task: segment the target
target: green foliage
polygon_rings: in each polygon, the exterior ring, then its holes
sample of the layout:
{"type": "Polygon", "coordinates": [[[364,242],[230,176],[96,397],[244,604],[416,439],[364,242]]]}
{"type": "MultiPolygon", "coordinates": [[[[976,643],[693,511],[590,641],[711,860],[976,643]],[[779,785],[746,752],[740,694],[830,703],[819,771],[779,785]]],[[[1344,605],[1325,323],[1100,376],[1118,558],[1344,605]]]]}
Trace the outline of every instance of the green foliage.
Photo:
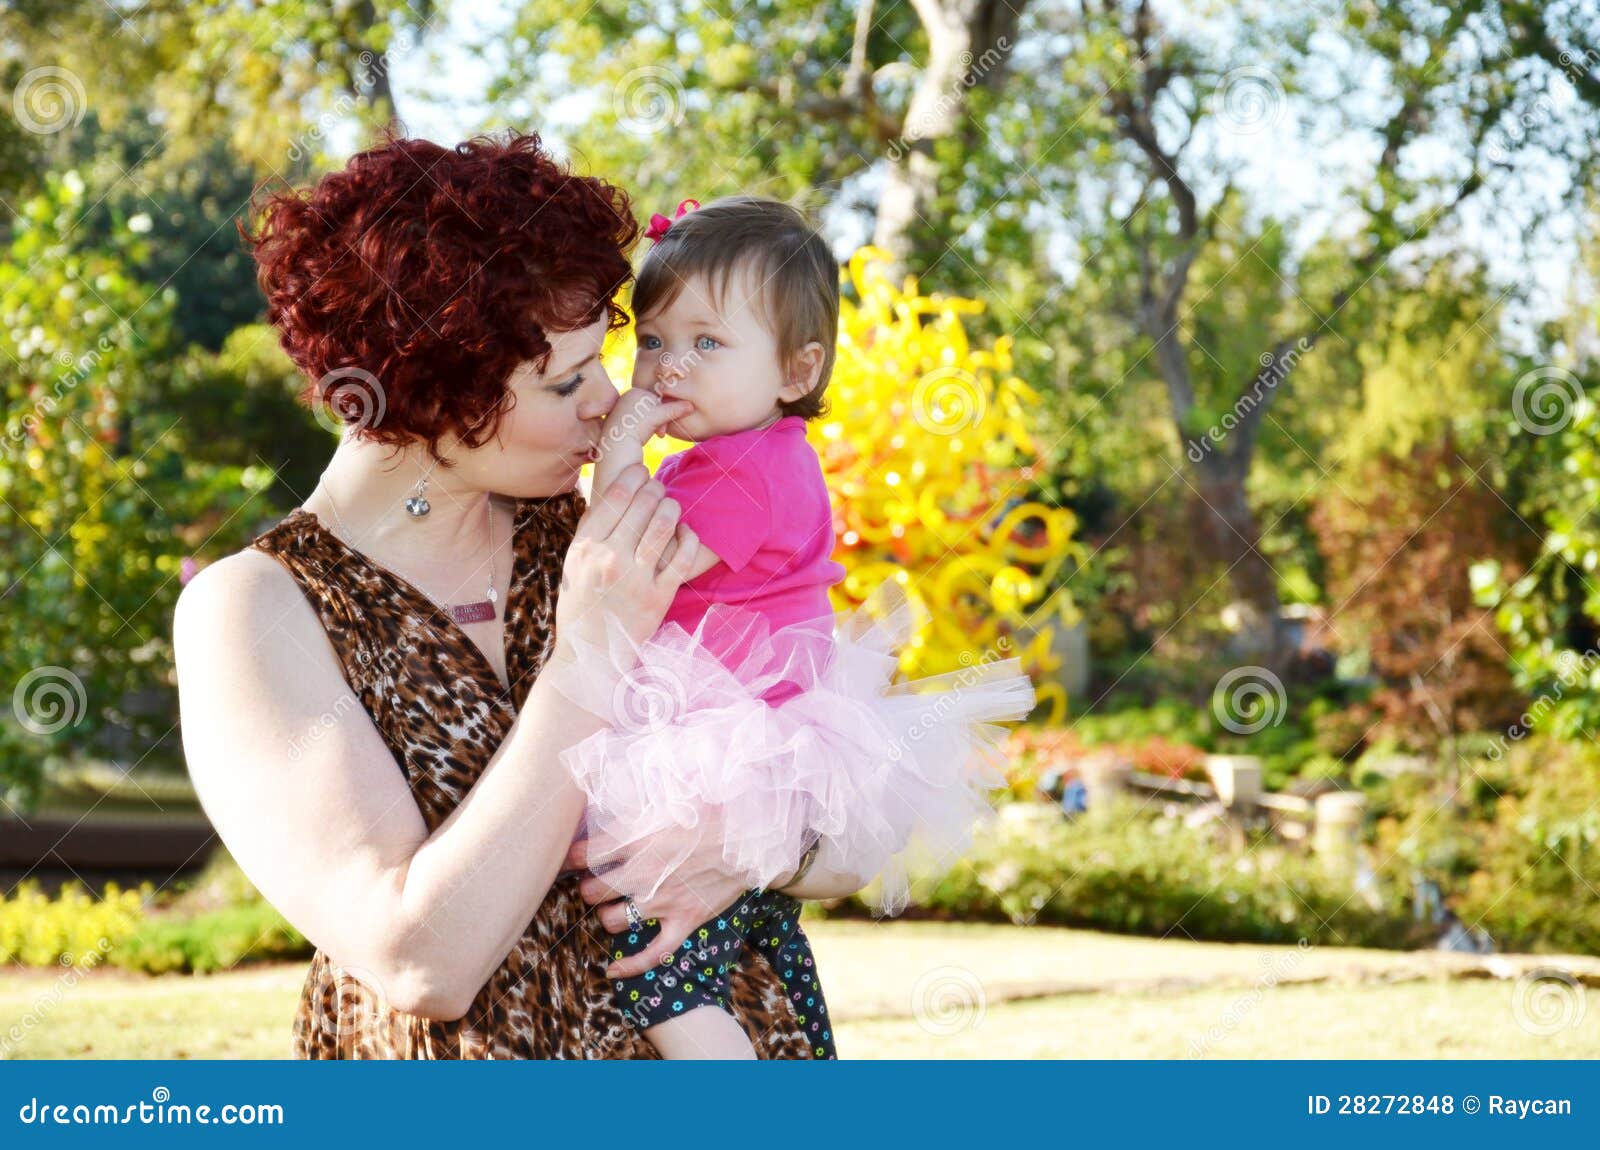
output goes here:
{"type": "Polygon", "coordinates": [[[1376,842],[1383,869],[1398,883],[1416,872],[1441,884],[1448,904],[1467,925],[1485,928],[1503,950],[1600,954],[1600,901],[1593,896],[1600,883],[1600,749],[1587,740],[1574,743],[1537,735],[1515,742],[1496,741],[1488,758],[1469,760],[1456,783],[1412,775],[1391,781],[1383,788],[1376,842]]]}
{"type": "Polygon", "coordinates": [[[112,125],[148,106],[159,112],[168,157],[176,165],[202,164],[219,141],[260,175],[302,175],[336,149],[328,136],[334,124],[353,124],[368,134],[396,115],[389,77],[394,58],[416,52],[425,33],[442,12],[435,0],[269,0],[248,4],[155,0],[138,4],[107,4],[97,0],[30,1],[0,5],[0,45],[29,61],[46,60],[70,73],[76,101],[112,125]]]}
{"type": "Polygon", "coordinates": [[[137,234],[141,239],[125,268],[132,279],[173,292],[178,302],[170,314],[173,344],[218,349],[232,330],[265,317],[253,263],[235,225],[246,216],[256,182],[255,175],[220,139],[208,138],[201,152],[180,163],[168,154],[170,130],[136,106],[113,130],[92,109],[66,143],[71,144],[59,166],[80,173],[86,187],[71,239],[77,249],[96,249],[116,245],[119,235],[137,234]]]}
{"type": "Polygon", "coordinates": [[[250,324],[233,329],[216,352],[190,347],[169,378],[164,402],[184,417],[172,433],[188,461],[222,469],[238,463],[271,469],[272,479],[254,519],[297,505],[315,486],[338,439],[296,398],[306,381],[280,348],[277,330],[265,324],[250,324]]]}
{"type": "Polygon", "coordinates": [[[230,969],[245,962],[284,961],[310,957],[313,947],[266,902],[249,902],[188,918],[174,917],[151,918],[113,950],[109,960],[118,967],[154,974],[181,973],[207,973],[230,969]]]}
{"type": "Polygon", "coordinates": [[[54,899],[45,896],[34,881],[24,881],[12,896],[0,899],[0,963],[39,967],[92,965],[106,960],[121,968],[154,974],[203,973],[229,969],[245,962],[286,961],[307,958],[314,948],[263,899],[225,851],[218,851],[199,876],[182,884],[182,892],[158,898],[153,884],[145,883],[136,890],[123,890],[111,882],[97,898],[75,882],[66,884],[54,899]]]}
{"type": "Polygon", "coordinates": [[[0,680],[14,696],[18,712],[0,744],[0,785],[22,801],[37,790],[40,762],[55,753],[86,752],[131,761],[156,752],[173,731],[176,707],[171,685],[170,620],[184,556],[227,554],[248,538],[253,523],[246,509],[272,477],[268,469],[213,465],[188,459],[181,447],[190,434],[174,435],[186,417],[164,399],[173,382],[172,293],[153,290],[131,278],[126,268],[141,261],[144,241],[134,232],[114,231],[105,246],[82,248],[74,229],[84,207],[84,181],[72,173],[47,178],[46,192],[21,205],[9,246],[0,255],[0,349],[17,366],[3,376],[6,420],[0,452],[0,582],[8,591],[8,607],[0,620],[0,680]]]}
{"type": "Polygon", "coordinates": [[[1475,456],[1497,443],[1504,420],[1486,418],[1486,414],[1509,409],[1511,384],[1505,356],[1493,338],[1499,311],[1490,304],[1492,288],[1481,274],[1458,277],[1452,268],[1433,268],[1422,290],[1395,295],[1390,308],[1377,318],[1371,339],[1356,349],[1361,368],[1361,409],[1329,446],[1343,473],[1356,479],[1360,467],[1382,453],[1406,458],[1417,448],[1448,434],[1462,453],[1475,456]]]}
{"type": "Polygon", "coordinates": [[[920,910],[968,918],[1006,920],[1215,941],[1292,942],[1302,939],[1314,944],[1404,947],[1418,941],[1407,916],[1404,896],[1392,887],[1379,890],[1376,906],[1350,891],[1348,880],[1324,874],[1310,857],[1265,842],[1238,856],[1224,849],[1212,834],[1170,818],[1141,816],[1136,803],[1126,801],[1100,814],[1068,821],[1040,806],[1037,818],[1002,819],[986,830],[973,853],[945,874],[913,882],[912,905],[920,910]]]}
{"type": "MultiPolygon", "coordinates": [[[[621,174],[644,214],[668,210],[687,195],[704,201],[739,190],[788,196],[813,188],[836,187],[884,153],[865,104],[842,90],[857,16],[848,5],[810,6],[772,0],[733,7],[635,0],[600,0],[578,21],[560,0],[528,0],[520,5],[508,36],[495,46],[507,69],[493,79],[488,92],[506,122],[560,132],[579,143],[578,154],[587,172],[621,174]],[[589,109],[581,125],[550,123],[547,110],[564,105],[589,109]]],[[[869,42],[868,63],[875,67],[923,49],[919,24],[910,9],[894,5],[881,8],[869,42]]],[[[903,108],[906,92],[881,97],[903,108]]]]}
{"type": "Polygon", "coordinates": [[[1194,747],[1206,753],[1258,756],[1262,761],[1264,786],[1270,790],[1283,790],[1298,779],[1345,779],[1349,772],[1342,762],[1360,752],[1364,730],[1352,732],[1336,720],[1366,693],[1361,687],[1329,681],[1314,688],[1296,685],[1285,690],[1283,707],[1272,704],[1272,719],[1248,735],[1231,731],[1221,723],[1210,700],[1215,679],[1197,683],[1201,704],[1174,695],[1172,690],[1161,691],[1148,703],[1140,702],[1135,694],[1120,692],[1091,711],[1072,718],[1069,731],[1076,741],[1088,747],[1115,744],[1133,746],[1150,739],[1194,747]]]}
{"type": "Polygon", "coordinates": [[[1530,727],[1572,740],[1600,727],[1600,536],[1600,417],[1589,394],[1595,382],[1566,369],[1536,368],[1525,374],[1522,414],[1530,430],[1525,436],[1549,462],[1542,472],[1549,477],[1532,492],[1523,510],[1544,532],[1539,554],[1525,574],[1487,558],[1472,570],[1477,604],[1493,610],[1495,623],[1506,638],[1517,687],[1534,701],[1527,711],[1530,727]]]}

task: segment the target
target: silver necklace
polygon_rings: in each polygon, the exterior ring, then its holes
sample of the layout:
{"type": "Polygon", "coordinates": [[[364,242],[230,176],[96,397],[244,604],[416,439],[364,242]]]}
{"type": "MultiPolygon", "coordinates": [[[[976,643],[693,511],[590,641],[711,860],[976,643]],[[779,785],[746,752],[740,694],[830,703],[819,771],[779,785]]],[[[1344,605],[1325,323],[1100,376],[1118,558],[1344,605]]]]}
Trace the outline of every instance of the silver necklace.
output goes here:
{"type": "MultiPolygon", "coordinates": [[[[446,613],[458,624],[467,624],[494,620],[497,616],[496,605],[500,596],[495,585],[494,510],[491,496],[485,496],[489,501],[488,514],[489,518],[488,531],[490,550],[489,562],[490,568],[484,599],[479,601],[444,606],[446,613]]],[[[354,539],[345,522],[330,489],[324,486],[324,493],[341,529],[349,539],[354,539]]],[[[416,587],[414,582],[406,580],[411,586],[416,587]]],[[[432,596],[424,596],[433,602],[432,596]]]]}

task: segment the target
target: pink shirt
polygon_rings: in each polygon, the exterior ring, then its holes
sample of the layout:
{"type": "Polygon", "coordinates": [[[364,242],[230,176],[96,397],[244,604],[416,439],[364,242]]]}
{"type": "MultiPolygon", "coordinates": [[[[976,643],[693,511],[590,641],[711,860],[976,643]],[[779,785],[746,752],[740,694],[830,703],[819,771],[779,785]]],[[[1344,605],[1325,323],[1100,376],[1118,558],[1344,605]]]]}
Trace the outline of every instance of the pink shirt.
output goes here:
{"type": "Polygon", "coordinates": [[[712,603],[735,604],[763,615],[773,629],[797,622],[833,616],[828,588],[844,579],[847,569],[830,558],[835,540],[831,505],[820,461],[805,437],[805,420],[789,415],[767,427],[714,437],[663,460],[655,476],[681,507],[680,517],[722,561],[680,587],[663,621],[676,622],[692,633],[712,603]]]}

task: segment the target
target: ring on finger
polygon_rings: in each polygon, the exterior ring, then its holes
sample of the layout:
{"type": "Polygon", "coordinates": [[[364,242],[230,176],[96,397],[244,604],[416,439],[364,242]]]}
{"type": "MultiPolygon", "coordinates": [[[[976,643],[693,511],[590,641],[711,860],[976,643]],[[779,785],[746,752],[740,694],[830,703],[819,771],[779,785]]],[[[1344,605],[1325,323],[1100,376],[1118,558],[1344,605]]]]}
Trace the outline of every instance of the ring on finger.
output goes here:
{"type": "Polygon", "coordinates": [[[639,930],[643,925],[643,917],[633,897],[629,895],[624,897],[624,907],[628,925],[631,930],[639,930]]]}

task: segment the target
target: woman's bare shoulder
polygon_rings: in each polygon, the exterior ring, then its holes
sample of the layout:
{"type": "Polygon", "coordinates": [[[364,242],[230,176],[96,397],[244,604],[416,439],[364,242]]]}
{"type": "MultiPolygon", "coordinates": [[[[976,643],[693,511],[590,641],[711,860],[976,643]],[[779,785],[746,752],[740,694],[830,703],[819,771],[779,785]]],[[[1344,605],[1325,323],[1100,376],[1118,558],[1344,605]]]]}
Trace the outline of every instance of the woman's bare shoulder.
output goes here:
{"type": "Polygon", "coordinates": [[[256,641],[288,643],[299,641],[310,631],[321,628],[295,579],[281,563],[266,552],[253,548],[246,548],[202,568],[181,591],[174,613],[174,639],[179,642],[185,633],[217,639],[236,633],[241,628],[254,631],[256,641]]]}

